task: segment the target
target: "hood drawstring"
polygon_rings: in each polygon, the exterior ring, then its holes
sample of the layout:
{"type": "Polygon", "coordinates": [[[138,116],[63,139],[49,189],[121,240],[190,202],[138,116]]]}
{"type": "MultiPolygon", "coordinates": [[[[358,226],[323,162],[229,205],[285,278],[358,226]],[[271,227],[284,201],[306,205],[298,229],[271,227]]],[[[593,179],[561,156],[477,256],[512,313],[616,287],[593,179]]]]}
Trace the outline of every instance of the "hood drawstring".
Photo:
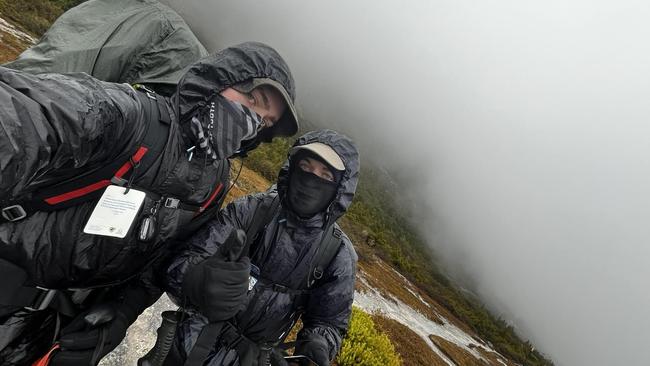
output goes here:
{"type": "Polygon", "coordinates": [[[197,145],[196,145],[186,150],[191,153],[189,159],[190,161],[193,155],[193,151],[196,146],[200,147],[205,153],[207,157],[213,161],[218,159],[216,153],[212,148],[212,135],[210,131],[210,123],[208,126],[208,137],[204,132],[203,127],[199,119],[195,117],[192,117],[191,122],[191,127],[192,131],[197,138],[197,145]]]}
{"type": "Polygon", "coordinates": [[[196,145],[194,146],[192,146],[185,151],[189,153],[188,160],[189,161],[191,161],[193,157],[193,152],[196,147],[196,145]]]}

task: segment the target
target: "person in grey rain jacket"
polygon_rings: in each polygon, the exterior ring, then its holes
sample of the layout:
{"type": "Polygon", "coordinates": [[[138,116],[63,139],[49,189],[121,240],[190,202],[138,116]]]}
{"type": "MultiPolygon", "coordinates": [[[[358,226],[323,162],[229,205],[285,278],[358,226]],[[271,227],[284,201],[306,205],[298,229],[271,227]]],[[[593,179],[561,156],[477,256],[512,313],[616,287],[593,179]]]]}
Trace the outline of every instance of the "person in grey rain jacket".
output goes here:
{"type": "Polygon", "coordinates": [[[102,82],[85,74],[32,74],[0,67],[0,277],[0,365],[29,365],[54,346],[57,350],[51,355],[50,366],[93,364],[119,344],[127,328],[142,310],[155,301],[161,294],[151,275],[152,263],[164,255],[173,238],[189,227],[197,227],[218,210],[229,182],[229,158],[238,151],[256,146],[259,141],[294,134],[298,127],[292,103],[295,97],[294,82],[287,64],[275,50],[265,44],[249,42],[234,46],[202,59],[188,69],[171,98],[162,97],[146,89],[137,90],[128,85],[102,82]],[[87,233],[85,227],[99,199],[112,185],[128,194],[129,190],[144,192],[144,200],[122,237],[87,233]]]}
{"type": "Polygon", "coordinates": [[[306,133],[296,141],[278,175],[277,189],[241,198],[229,204],[211,222],[189,239],[184,250],[175,256],[167,271],[169,294],[177,301],[185,304],[186,317],[178,324],[175,341],[165,365],[183,364],[192,352],[206,323],[224,323],[217,337],[209,343],[214,349],[198,365],[241,365],[286,364],[275,348],[280,344],[298,319],[302,318],[303,328],[298,334],[295,354],[307,357],[319,366],[329,365],[336,355],[348,328],[353,299],[357,256],[351,242],[335,223],[351,204],[359,177],[359,157],[356,147],[349,138],[330,129],[306,133]],[[235,262],[224,262],[220,248],[232,244],[234,230],[247,231],[249,247],[245,256],[235,262]],[[323,248],[324,238],[330,227],[335,238],[333,256],[327,260],[319,276],[310,276],[323,248]],[[256,234],[249,230],[260,210],[268,210],[272,207],[270,221],[256,234]],[[222,303],[236,297],[242,306],[224,307],[222,303]]]}
{"type": "Polygon", "coordinates": [[[36,44],[25,51],[14,61],[4,64],[7,67],[33,73],[56,73],[84,72],[100,80],[112,82],[145,84],[160,94],[167,96],[171,95],[189,65],[209,54],[185,22],[175,11],[155,0],[89,0],[69,9],[58,18],[36,44]]]}

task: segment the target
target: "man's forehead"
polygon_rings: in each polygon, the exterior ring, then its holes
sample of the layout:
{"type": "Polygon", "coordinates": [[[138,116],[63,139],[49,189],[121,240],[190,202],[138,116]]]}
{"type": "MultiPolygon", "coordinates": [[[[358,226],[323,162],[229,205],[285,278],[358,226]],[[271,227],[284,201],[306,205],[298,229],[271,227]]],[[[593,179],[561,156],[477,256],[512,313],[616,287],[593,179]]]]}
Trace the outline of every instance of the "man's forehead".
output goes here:
{"type": "Polygon", "coordinates": [[[306,162],[313,166],[317,166],[321,168],[324,168],[331,172],[331,170],[329,166],[317,156],[305,156],[299,161],[301,162],[305,161],[306,162]]]}
{"type": "Polygon", "coordinates": [[[267,85],[263,85],[258,87],[262,93],[270,99],[275,99],[275,100],[283,105],[286,105],[286,102],[283,97],[281,93],[275,88],[271,86],[267,85]]]}

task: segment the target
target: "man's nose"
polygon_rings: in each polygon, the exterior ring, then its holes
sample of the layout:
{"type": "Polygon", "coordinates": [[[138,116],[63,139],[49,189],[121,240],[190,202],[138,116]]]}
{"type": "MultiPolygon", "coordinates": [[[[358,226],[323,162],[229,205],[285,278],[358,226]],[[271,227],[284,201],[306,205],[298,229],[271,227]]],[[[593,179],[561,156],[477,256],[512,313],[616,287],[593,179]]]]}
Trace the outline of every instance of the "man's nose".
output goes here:
{"type": "Polygon", "coordinates": [[[277,120],[277,119],[272,116],[268,113],[265,113],[262,117],[263,120],[268,127],[274,126],[277,120]]]}

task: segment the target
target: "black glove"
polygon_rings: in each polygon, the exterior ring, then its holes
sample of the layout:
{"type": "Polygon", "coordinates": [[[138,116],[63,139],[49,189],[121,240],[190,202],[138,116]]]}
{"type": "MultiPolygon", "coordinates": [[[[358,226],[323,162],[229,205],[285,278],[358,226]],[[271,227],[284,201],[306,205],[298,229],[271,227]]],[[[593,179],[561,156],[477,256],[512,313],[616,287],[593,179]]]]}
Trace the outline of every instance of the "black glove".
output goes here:
{"type": "MultiPolygon", "coordinates": [[[[311,339],[303,342],[298,341],[294,355],[301,355],[305,356],[314,363],[319,366],[330,366],[329,352],[329,348],[327,344],[324,340],[320,339],[311,339]]],[[[301,366],[311,364],[308,362],[300,361],[301,366]]]]}
{"type": "Polygon", "coordinates": [[[289,366],[288,362],[284,359],[285,353],[284,351],[275,347],[271,350],[270,358],[269,356],[270,364],[272,366],[289,366]]]}
{"type": "Polygon", "coordinates": [[[136,287],[129,287],[122,292],[120,299],[113,302],[100,304],[93,307],[75,317],[70,324],[62,329],[59,341],[60,348],[54,355],[48,365],[52,366],[58,366],[97,365],[101,358],[118,346],[125,336],[127,328],[136,320],[138,316],[150,303],[150,296],[144,289],[136,287]]]}
{"type": "Polygon", "coordinates": [[[211,322],[223,321],[234,317],[246,304],[250,271],[250,261],[247,255],[247,248],[244,247],[246,240],[244,231],[239,230],[233,231],[227,239],[219,248],[218,252],[211,257],[189,268],[183,280],[182,289],[183,293],[189,300],[211,322]]]}

